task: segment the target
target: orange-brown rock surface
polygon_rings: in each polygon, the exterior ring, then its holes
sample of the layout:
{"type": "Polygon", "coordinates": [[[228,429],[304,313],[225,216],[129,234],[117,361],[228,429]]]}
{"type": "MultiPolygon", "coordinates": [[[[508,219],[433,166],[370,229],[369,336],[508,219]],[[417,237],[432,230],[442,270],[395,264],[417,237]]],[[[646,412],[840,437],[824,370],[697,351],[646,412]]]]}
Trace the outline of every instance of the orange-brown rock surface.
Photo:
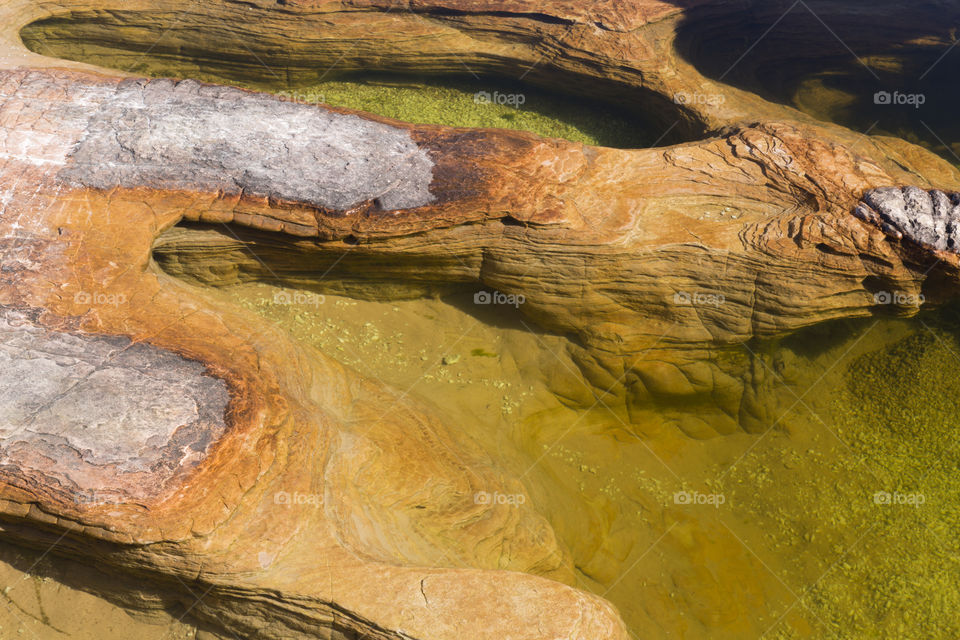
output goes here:
{"type": "MultiPolygon", "coordinates": [[[[481,285],[525,299],[520,311],[543,329],[567,335],[588,385],[635,408],[708,396],[733,429],[754,425],[750,373],[719,366],[708,357],[727,346],[832,319],[875,313],[877,293],[921,294],[934,304],[955,290],[957,258],[899,240],[852,214],[867,190],[895,185],[956,191],[960,176],[947,162],[905,142],[857,135],[701,76],[672,49],[676,29],[694,2],[425,2],[395,7],[386,2],[117,2],[14,0],[3,6],[0,84],[0,370],[3,533],[3,538],[73,556],[149,583],[208,623],[244,638],[627,638],[614,607],[573,587],[570,558],[534,505],[477,504],[477,492],[525,495],[525,489],[424,406],[299,345],[277,329],[172,278],[171,272],[214,284],[271,275],[310,285],[303,264],[328,272],[337,287],[367,295],[384,285],[415,293],[444,287],[481,285]],[[139,79],[29,52],[17,39],[18,28],[39,19],[57,20],[86,20],[92,39],[145,42],[176,15],[164,52],[226,60],[253,57],[300,72],[336,58],[346,68],[447,70],[463,61],[485,73],[531,67],[530,80],[543,84],[570,77],[583,93],[635,99],[665,133],[697,141],[636,151],[597,148],[521,133],[419,126],[200,83],[139,79]],[[676,99],[696,92],[724,96],[707,104],[676,99]],[[244,258],[244,246],[254,246],[266,263],[244,258]]],[[[682,423],[693,436],[711,435],[716,427],[682,423]]],[[[237,73],[266,72],[237,64],[237,73]]]]}

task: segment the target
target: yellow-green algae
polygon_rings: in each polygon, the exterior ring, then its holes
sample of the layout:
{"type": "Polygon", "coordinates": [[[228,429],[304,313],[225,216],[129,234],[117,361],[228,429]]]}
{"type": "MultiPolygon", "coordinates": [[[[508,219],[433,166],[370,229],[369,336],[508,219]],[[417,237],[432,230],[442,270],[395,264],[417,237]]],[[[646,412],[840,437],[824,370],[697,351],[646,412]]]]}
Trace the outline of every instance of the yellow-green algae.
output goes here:
{"type": "Polygon", "coordinates": [[[623,112],[602,103],[595,103],[547,92],[524,85],[491,79],[487,81],[469,78],[428,78],[368,76],[364,78],[331,80],[303,87],[278,89],[276,85],[264,88],[302,101],[323,103],[365,111],[412,123],[481,128],[498,128],[528,131],[546,137],[560,138],[592,145],[620,147],[644,147],[652,142],[623,112]]]}
{"type": "MultiPolygon", "coordinates": [[[[780,640],[811,637],[835,640],[960,638],[960,536],[960,452],[956,437],[960,422],[960,343],[952,312],[941,312],[916,321],[871,321],[852,330],[834,325],[827,330],[851,337],[809,357],[785,350],[789,370],[805,369],[821,379],[805,397],[806,383],[796,386],[798,404],[764,446],[757,447],[726,477],[725,487],[763,533],[756,549],[786,560],[782,576],[803,619],[788,625],[789,613],[767,636],[780,640]]],[[[825,336],[811,332],[795,343],[818,342],[825,336]]]]}
{"type": "MultiPolygon", "coordinates": [[[[960,392],[960,344],[957,339],[957,324],[941,316],[922,320],[921,328],[883,351],[866,354],[853,361],[833,415],[837,430],[846,436],[853,451],[862,458],[862,471],[872,484],[867,486],[885,495],[866,497],[870,540],[845,559],[846,576],[826,582],[811,593],[813,609],[839,629],[873,629],[877,638],[960,638],[960,540],[960,392]],[[913,503],[887,504],[885,493],[916,498],[913,503]],[[858,605],[847,608],[837,605],[846,602],[858,605]]],[[[839,632],[834,637],[852,637],[839,632]]]]}
{"type": "Polygon", "coordinates": [[[610,105],[548,91],[514,81],[496,78],[488,79],[458,76],[429,76],[365,74],[338,77],[309,84],[291,84],[278,79],[271,82],[246,81],[206,70],[186,70],[147,58],[130,71],[150,77],[188,77],[200,81],[238,86],[252,90],[274,93],[299,102],[348,108],[376,114],[411,123],[478,128],[497,128],[528,131],[544,137],[560,138],[592,145],[626,148],[649,146],[653,141],[631,115],[610,105]]]}
{"type": "Polygon", "coordinates": [[[448,72],[426,75],[413,70],[408,74],[345,71],[332,65],[286,67],[273,60],[268,65],[247,47],[249,55],[206,59],[199,50],[190,55],[186,48],[163,39],[180,21],[177,17],[149,48],[139,42],[142,34],[132,27],[111,23],[109,17],[88,15],[37,21],[24,27],[19,34],[26,47],[47,56],[77,61],[148,77],[186,78],[281,94],[297,100],[360,110],[412,123],[481,128],[501,128],[527,131],[546,137],[556,137],[586,144],[624,148],[641,148],[657,141],[637,115],[637,109],[621,108],[604,101],[573,97],[560,91],[550,91],[522,81],[531,70],[519,68],[512,77],[479,76],[465,64],[457,76],[448,72]]]}

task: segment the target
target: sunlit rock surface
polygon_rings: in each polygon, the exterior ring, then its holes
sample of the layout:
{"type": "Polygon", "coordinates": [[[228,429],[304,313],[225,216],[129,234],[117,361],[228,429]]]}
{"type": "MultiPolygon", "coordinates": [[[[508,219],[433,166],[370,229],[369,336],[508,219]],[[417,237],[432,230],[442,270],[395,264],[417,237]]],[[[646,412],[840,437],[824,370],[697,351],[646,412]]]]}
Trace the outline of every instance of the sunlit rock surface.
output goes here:
{"type": "Polygon", "coordinates": [[[332,211],[346,211],[370,200],[388,211],[429,205],[433,163],[404,130],[351,115],[334,113],[232,88],[162,80],[124,83],[98,105],[86,104],[92,110],[83,138],[71,153],[69,165],[59,177],[99,189],[140,186],[157,189],[219,192],[231,196],[247,195],[296,201],[332,211]]]}
{"type": "MultiPolygon", "coordinates": [[[[626,639],[629,634],[613,604],[578,588],[571,553],[531,498],[520,474],[511,476],[426,402],[360,375],[245,310],[170,275],[218,286],[267,276],[307,285],[321,274],[357,294],[479,286],[523,301],[518,312],[535,327],[568,338],[572,366],[558,386],[571,404],[619,403],[642,425],[643,411],[656,406],[695,439],[768,429],[771,422],[757,390],[774,379],[758,359],[726,366],[723,349],[834,319],[871,315],[877,291],[918,293],[928,282],[931,305],[954,296],[958,262],[910,249],[852,213],[866,192],[890,186],[957,191],[957,170],[920,148],[813,122],[783,107],[703,78],[672,51],[683,6],[640,0],[611,9],[559,3],[427,4],[417,8],[432,20],[376,2],[339,5],[166,1],[125,5],[15,0],[1,8],[0,87],[0,305],[31,322],[6,329],[17,350],[4,345],[5,379],[37,380],[50,358],[83,376],[88,362],[63,353],[62,341],[81,340],[107,364],[88,375],[103,385],[49,390],[50,407],[11,405],[17,446],[0,467],[3,538],[89,561],[121,576],[134,576],[208,625],[243,638],[626,639]],[[634,150],[596,148],[524,133],[414,125],[193,82],[149,81],[31,53],[15,39],[18,27],[42,18],[72,19],[93,15],[92,33],[112,22],[137,45],[161,35],[164,15],[184,16],[187,29],[171,32],[172,49],[222,57],[228,67],[247,49],[316,65],[319,50],[351,67],[420,65],[438,70],[468,62],[484,72],[533,66],[532,80],[596,87],[597,94],[631,98],[683,134],[674,146],[634,150]],[[83,460],[110,466],[116,476],[151,468],[150,491],[77,471],[83,460]],[[81,406],[88,426],[129,438],[106,445],[68,421],[81,406]],[[120,488],[105,500],[78,501],[65,484],[90,487],[120,488]],[[725,97],[710,104],[677,100],[677,92],[708,90],[725,97]],[[130,360],[108,361],[109,349],[129,344],[130,360]],[[224,24],[237,27],[221,39],[201,35],[224,24]],[[511,501],[477,500],[478,495],[510,495],[511,501]],[[80,462],[60,463],[70,448],[80,462]]],[[[761,630],[755,618],[737,608],[715,623],[730,634],[761,630]]],[[[665,529],[662,544],[691,553],[703,546],[679,526],[665,529]]],[[[658,634],[660,620],[678,609],[653,602],[641,633],[658,634]]]]}
{"type": "Polygon", "coordinates": [[[101,500],[141,499],[158,495],[172,477],[195,466],[224,431],[227,390],[223,382],[204,375],[202,365],[124,338],[105,338],[48,331],[34,324],[29,314],[0,308],[0,444],[3,463],[23,468],[31,467],[75,492],[81,502],[94,494],[101,500]]]}

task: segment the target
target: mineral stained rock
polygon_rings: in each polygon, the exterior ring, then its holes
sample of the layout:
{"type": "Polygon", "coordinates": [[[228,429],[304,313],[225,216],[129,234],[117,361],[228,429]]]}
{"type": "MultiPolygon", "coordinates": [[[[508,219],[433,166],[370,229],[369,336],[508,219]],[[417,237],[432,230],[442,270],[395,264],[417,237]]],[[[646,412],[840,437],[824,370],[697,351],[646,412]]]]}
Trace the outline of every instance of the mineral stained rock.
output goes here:
{"type": "Polygon", "coordinates": [[[516,479],[505,477],[473,443],[461,440],[436,417],[400,392],[363,379],[320,353],[291,343],[288,335],[228,304],[208,299],[151,268],[151,246],[157,234],[177,222],[191,197],[214,195],[211,201],[268,203],[270,198],[202,191],[87,187],[72,173],[102,103],[128,82],[79,72],[0,71],[0,156],[4,178],[0,195],[0,307],[3,311],[3,393],[18,400],[4,408],[0,484],[4,539],[92,562],[130,578],[142,586],[110,595],[130,605],[175,607],[227,633],[246,638],[313,637],[460,638],[467,623],[472,637],[627,637],[611,604],[563,584],[574,582],[570,557],[516,479]],[[480,503],[473,497],[482,492],[526,497],[521,506],[480,503]],[[147,584],[150,597],[137,597],[147,584]]]}
{"type": "MultiPolygon", "coordinates": [[[[931,303],[953,294],[958,261],[911,249],[853,214],[864,195],[892,185],[957,191],[960,177],[947,163],[905,142],[860,136],[703,78],[672,51],[683,5],[647,0],[591,6],[568,2],[419,3],[403,12],[386,2],[128,2],[11,0],[0,9],[0,367],[0,381],[29,382],[35,396],[4,408],[0,437],[0,535],[80,559],[156,588],[166,606],[179,605],[207,624],[244,638],[625,639],[629,634],[610,603],[574,588],[570,556],[531,500],[479,505],[477,492],[525,495],[525,489],[434,413],[397,390],[366,380],[266,323],[155,268],[154,251],[169,272],[214,284],[262,275],[263,263],[240,257],[251,243],[274,245],[276,276],[310,278],[310,264],[347,265],[332,277],[370,289],[383,284],[482,286],[525,297],[522,313],[543,328],[568,336],[590,386],[627,399],[634,406],[709,397],[729,421],[681,427],[696,436],[710,435],[751,425],[751,389],[707,360],[712,351],[831,319],[873,314],[875,290],[915,292],[932,280],[931,303]],[[130,39],[157,38],[161,15],[186,17],[161,48],[237,60],[251,50],[275,65],[280,50],[302,68],[339,54],[347,68],[378,64],[442,70],[466,61],[484,72],[532,67],[531,80],[545,83],[572,76],[603,94],[641,98],[654,117],[699,140],[667,147],[627,151],[591,147],[514,132],[419,126],[195,82],[151,81],[31,53],[16,38],[17,29],[35,20],[91,18],[94,36],[110,25],[130,39]],[[184,222],[228,226],[222,235],[162,234],[184,222]],[[706,104],[676,100],[676,92],[708,90],[726,98],[706,104]],[[86,499],[96,484],[110,492],[106,500],[86,499]],[[108,446],[95,432],[123,434],[108,446]],[[81,405],[87,422],[70,422],[81,405]]],[[[869,195],[879,216],[908,221],[924,204],[910,194],[899,217],[896,202],[869,195]]]]}

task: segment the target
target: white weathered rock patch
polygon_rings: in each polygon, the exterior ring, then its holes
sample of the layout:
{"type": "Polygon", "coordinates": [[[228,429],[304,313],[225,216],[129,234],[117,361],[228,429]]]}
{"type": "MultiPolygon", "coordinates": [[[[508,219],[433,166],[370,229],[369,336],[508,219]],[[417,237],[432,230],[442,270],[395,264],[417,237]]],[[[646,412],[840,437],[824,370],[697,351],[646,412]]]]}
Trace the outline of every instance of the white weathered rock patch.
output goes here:
{"type": "Polygon", "coordinates": [[[191,81],[139,80],[122,82],[115,93],[100,104],[60,178],[94,188],[141,187],[175,190],[192,190],[283,199],[341,212],[371,201],[384,210],[408,209],[426,205],[435,200],[430,192],[434,165],[426,150],[419,147],[406,130],[351,115],[339,114],[317,106],[286,102],[275,96],[191,81]]]}
{"type": "Polygon", "coordinates": [[[899,239],[905,237],[921,245],[940,251],[960,252],[960,194],[952,193],[948,194],[938,190],[925,191],[916,187],[888,187],[873,189],[865,194],[862,203],[853,211],[856,216],[879,226],[890,235],[899,239]]]}
{"type": "Polygon", "coordinates": [[[205,375],[203,365],[163,350],[121,338],[54,332],[37,325],[27,312],[0,307],[0,463],[35,469],[76,491],[113,490],[134,495],[148,495],[160,487],[163,480],[182,468],[192,466],[204,457],[210,444],[225,432],[224,412],[229,398],[224,381],[205,375]]]}

